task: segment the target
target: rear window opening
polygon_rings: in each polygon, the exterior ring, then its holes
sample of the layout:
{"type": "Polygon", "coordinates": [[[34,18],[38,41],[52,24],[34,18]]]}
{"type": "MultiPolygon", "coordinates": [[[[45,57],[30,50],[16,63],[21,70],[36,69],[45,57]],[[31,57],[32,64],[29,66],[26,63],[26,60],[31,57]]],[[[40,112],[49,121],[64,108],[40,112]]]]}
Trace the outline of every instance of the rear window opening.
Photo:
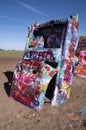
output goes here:
{"type": "Polygon", "coordinates": [[[44,41],[44,48],[60,48],[63,35],[64,30],[66,26],[65,27],[66,23],[60,23],[58,24],[54,24],[47,26],[37,28],[34,30],[33,34],[37,40],[38,37],[43,37],[44,41]]]}

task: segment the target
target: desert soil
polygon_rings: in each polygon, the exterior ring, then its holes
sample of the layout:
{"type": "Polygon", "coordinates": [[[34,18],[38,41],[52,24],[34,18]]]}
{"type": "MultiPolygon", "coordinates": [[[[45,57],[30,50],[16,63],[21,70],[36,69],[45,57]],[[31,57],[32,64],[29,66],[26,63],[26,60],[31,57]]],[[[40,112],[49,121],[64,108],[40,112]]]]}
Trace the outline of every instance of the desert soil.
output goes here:
{"type": "Polygon", "coordinates": [[[18,58],[8,58],[1,58],[0,61],[0,103],[0,130],[86,130],[86,109],[82,112],[79,111],[84,107],[86,107],[86,79],[76,77],[75,75],[71,86],[71,90],[70,99],[61,105],[57,106],[59,107],[52,106],[48,103],[44,103],[42,110],[38,111],[36,111],[16,101],[12,98],[9,97],[11,84],[12,82],[12,77],[16,63],[21,59],[18,58]]]}

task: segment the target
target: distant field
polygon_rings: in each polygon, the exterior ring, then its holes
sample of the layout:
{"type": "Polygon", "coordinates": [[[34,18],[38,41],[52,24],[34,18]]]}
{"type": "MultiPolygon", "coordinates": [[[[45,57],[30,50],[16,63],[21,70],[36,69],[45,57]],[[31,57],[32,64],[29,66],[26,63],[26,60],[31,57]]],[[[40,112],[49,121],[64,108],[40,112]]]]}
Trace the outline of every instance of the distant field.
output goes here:
{"type": "Polygon", "coordinates": [[[19,51],[9,50],[5,51],[7,50],[1,50],[0,53],[0,58],[22,58],[23,56],[24,51],[19,51]]]}

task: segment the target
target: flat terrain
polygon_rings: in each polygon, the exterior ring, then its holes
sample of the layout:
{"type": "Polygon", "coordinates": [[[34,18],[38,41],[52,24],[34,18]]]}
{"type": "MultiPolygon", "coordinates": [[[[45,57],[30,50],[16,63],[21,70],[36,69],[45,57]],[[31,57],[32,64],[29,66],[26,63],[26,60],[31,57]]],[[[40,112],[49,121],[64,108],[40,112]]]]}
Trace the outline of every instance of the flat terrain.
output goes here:
{"type": "Polygon", "coordinates": [[[24,52],[12,51],[0,51],[0,130],[86,130],[86,108],[85,109],[81,109],[85,107],[86,107],[86,83],[86,79],[76,77],[75,75],[71,86],[71,90],[70,99],[61,105],[57,107],[54,107],[49,104],[50,103],[45,103],[42,110],[41,111],[37,111],[33,110],[26,106],[16,101],[8,96],[10,91],[12,79],[12,76],[17,62],[21,59],[22,59],[23,53],[24,52]]]}

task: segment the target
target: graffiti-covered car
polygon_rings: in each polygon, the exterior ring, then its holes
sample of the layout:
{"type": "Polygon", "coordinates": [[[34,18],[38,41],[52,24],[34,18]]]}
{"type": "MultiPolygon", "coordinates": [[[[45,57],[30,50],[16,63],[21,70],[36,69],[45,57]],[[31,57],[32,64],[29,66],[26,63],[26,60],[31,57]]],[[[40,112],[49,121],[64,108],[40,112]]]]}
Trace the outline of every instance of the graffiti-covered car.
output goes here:
{"type": "Polygon", "coordinates": [[[70,17],[63,19],[51,20],[43,24],[37,23],[30,25],[29,28],[26,44],[24,53],[23,58],[16,66],[13,77],[12,86],[11,90],[10,95],[20,102],[30,107],[35,109],[39,109],[42,108],[44,101],[45,103],[45,98],[49,100],[51,104],[51,105],[55,105],[57,106],[62,103],[68,99],[69,99],[70,91],[70,84],[72,83],[73,73],[73,67],[75,51],[77,41],[78,37],[78,15],[71,15],[70,17]]]}
{"type": "Polygon", "coordinates": [[[77,55],[78,59],[78,65],[76,67],[75,72],[76,76],[83,78],[86,78],[86,36],[81,35],[79,39],[78,46],[78,47],[75,54],[77,55]]]}

